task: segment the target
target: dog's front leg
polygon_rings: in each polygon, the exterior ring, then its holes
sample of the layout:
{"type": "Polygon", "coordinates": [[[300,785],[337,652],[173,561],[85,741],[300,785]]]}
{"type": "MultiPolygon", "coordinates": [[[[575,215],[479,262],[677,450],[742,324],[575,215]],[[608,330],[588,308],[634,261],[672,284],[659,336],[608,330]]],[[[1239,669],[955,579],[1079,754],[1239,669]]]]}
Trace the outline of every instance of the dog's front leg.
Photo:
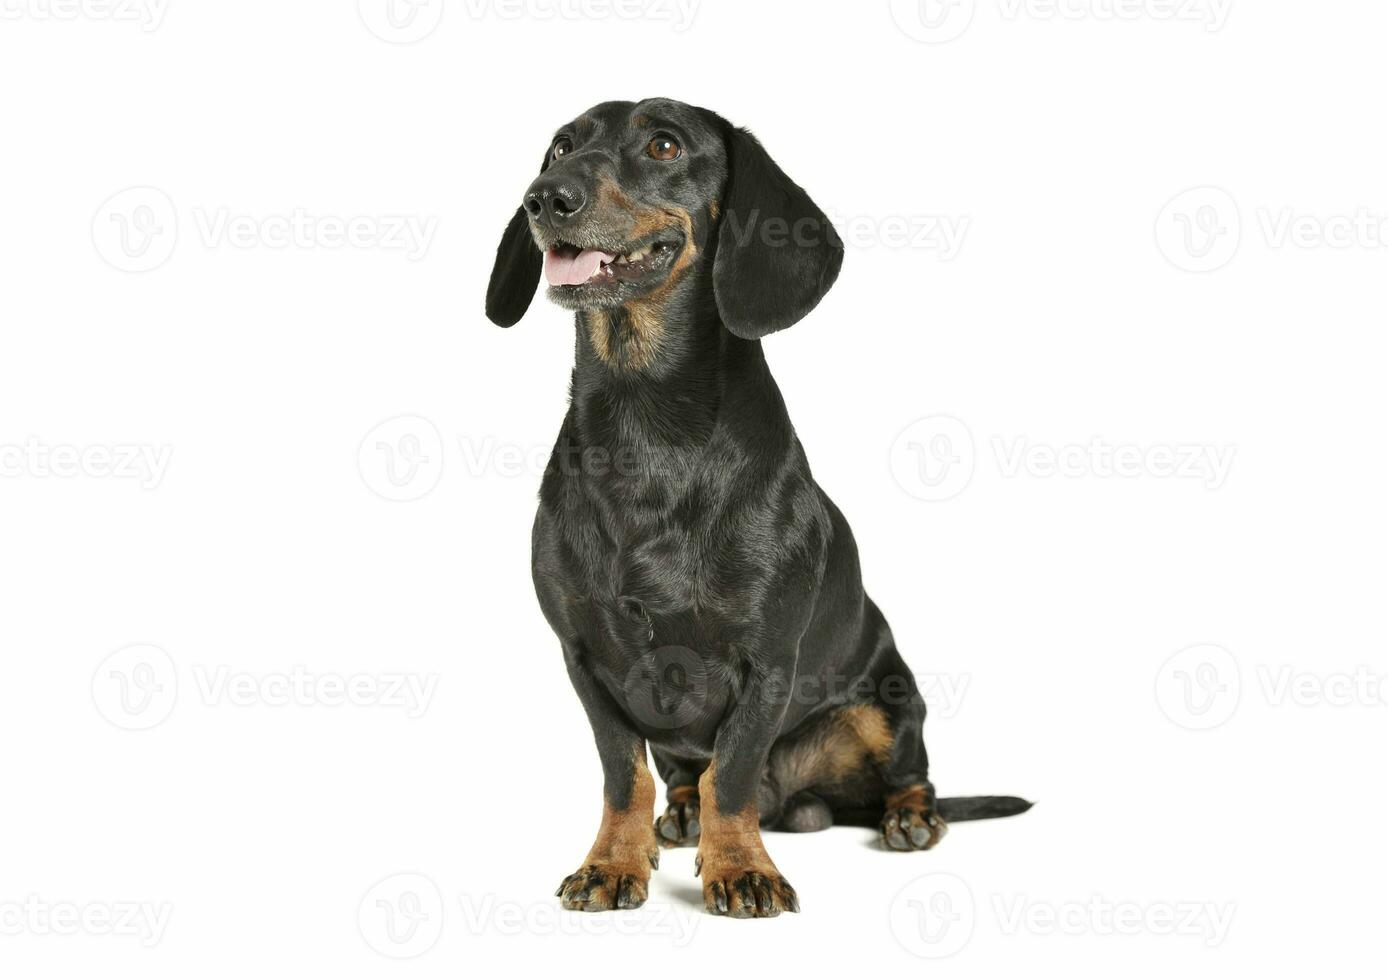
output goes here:
{"type": "Polygon", "coordinates": [[[570,676],[592,726],[604,774],[604,802],[602,820],[597,836],[580,869],[564,879],[556,893],[566,909],[589,911],[638,908],[646,901],[650,872],[658,864],[659,852],[652,822],[656,788],[646,760],[646,744],[611,699],[586,670],[577,651],[565,650],[570,676]]]}
{"type": "Polygon", "coordinates": [[[733,709],[725,719],[715,739],[713,759],[699,780],[701,827],[696,869],[702,880],[706,911],[736,917],[771,917],[785,910],[799,912],[797,894],[768,855],[761,837],[756,794],[771,746],[787,708],[788,675],[778,677],[774,671],[749,677],[733,709]]]}

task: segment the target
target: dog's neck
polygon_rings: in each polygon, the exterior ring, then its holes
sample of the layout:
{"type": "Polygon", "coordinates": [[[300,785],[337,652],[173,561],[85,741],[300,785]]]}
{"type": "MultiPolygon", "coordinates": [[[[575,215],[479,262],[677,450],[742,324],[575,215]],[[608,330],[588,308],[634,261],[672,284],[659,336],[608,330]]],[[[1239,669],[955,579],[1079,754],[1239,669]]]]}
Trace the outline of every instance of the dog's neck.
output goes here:
{"type": "Polygon", "coordinates": [[[576,354],[571,395],[571,416],[579,439],[586,445],[614,449],[656,447],[693,449],[703,444],[715,430],[730,384],[751,385],[763,378],[769,381],[759,342],[736,339],[720,324],[714,306],[679,301],[687,297],[673,296],[665,303],[648,307],[635,304],[609,311],[576,314],[576,354]]]}

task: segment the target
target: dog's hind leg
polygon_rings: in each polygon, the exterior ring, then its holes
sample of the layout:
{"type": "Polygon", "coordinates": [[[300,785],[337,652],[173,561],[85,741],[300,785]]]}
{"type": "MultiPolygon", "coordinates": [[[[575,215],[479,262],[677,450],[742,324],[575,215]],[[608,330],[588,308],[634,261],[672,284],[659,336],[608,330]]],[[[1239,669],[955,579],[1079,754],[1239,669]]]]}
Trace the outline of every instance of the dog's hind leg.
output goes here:
{"type": "Polygon", "coordinates": [[[817,832],[829,828],[834,822],[832,809],[825,801],[809,791],[801,791],[790,797],[785,803],[778,820],[775,829],[793,833],[817,832]]]}
{"type": "Polygon", "coordinates": [[[909,668],[892,644],[880,653],[882,666],[878,673],[884,695],[879,702],[890,730],[891,742],[888,758],[882,768],[884,784],[883,814],[879,826],[883,843],[888,849],[900,851],[927,850],[935,846],[948,830],[938,810],[934,788],[928,778],[928,760],[923,733],[926,705],[909,668]],[[890,681],[892,696],[884,696],[890,681]]]}
{"type": "Polygon", "coordinates": [[[652,745],[652,753],[657,771],[667,787],[667,808],[655,820],[655,832],[659,845],[667,848],[698,845],[700,832],[698,780],[708,763],[677,757],[652,745]]]}
{"type": "MultiPolygon", "coordinates": [[[[890,759],[891,733],[885,712],[874,703],[855,703],[834,707],[804,724],[774,747],[768,765],[768,780],[783,796],[784,802],[764,825],[789,832],[818,831],[833,825],[838,809],[847,806],[873,806],[882,796],[881,768],[890,759]]],[[[881,811],[873,813],[874,822],[881,811]]]]}
{"type": "Polygon", "coordinates": [[[926,705],[911,673],[893,645],[882,652],[883,696],[880,703],[890,725],[892,741],[889,759],[883,767],[884,787],[882,816],[878,826],[887,849],[902,851],[927,850],[935,846],[948,830],[947,821],[958,822],[1006,817],[1026,812],[1033,805],[1025,799],[1012,796],[937,797],[928,775],[928,761],[923,734],[926,705]],[[895,689],[890,696],[886,696],[885,680],[890,680],[895,689]]]}

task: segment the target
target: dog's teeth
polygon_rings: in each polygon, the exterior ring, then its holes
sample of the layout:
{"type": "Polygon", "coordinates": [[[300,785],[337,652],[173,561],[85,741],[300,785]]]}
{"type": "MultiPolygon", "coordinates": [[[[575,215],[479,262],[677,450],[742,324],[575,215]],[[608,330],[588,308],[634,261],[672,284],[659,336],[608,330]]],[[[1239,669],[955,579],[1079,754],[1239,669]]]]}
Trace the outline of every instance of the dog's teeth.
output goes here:
{"type": "Polygon", "coordinates": [[[645,248],[640,249],[629,254],[628,258],[630,262],[638,262],[645,258],[648,250],[645,248]]]}

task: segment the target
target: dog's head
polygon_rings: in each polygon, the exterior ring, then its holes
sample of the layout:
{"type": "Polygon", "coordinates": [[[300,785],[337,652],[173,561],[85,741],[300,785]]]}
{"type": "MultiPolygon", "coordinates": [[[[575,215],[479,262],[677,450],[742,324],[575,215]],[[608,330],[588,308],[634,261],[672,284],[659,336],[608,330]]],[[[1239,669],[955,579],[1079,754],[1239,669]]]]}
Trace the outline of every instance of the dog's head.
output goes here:
{"type": "Polygon", "coordinates": [[[500,326],[511,326],[526,313],[543,271],[551,300],[566,308],[598,314],[622,309],[648,320],[692,272],[707,272],[721,321],[732,332],[749,340],[792,325],[812,310],[832,286],[842,262],[842,243],[826,216],[800,187],[788,178],[752,135],[705,109],[666,99],[602,103],[560,128],[548,146],[539,176],[530,184],[500,243],[487,295],[487,316],[500,326]]]}

